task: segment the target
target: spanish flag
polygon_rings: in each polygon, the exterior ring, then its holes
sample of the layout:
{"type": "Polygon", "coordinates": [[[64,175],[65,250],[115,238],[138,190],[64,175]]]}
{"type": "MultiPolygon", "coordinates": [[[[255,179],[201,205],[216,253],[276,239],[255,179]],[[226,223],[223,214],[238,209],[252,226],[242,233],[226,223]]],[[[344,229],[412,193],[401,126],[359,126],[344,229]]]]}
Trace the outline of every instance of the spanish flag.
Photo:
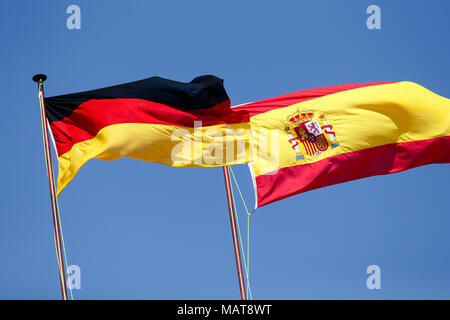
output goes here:
{"type": "Polygon", "coordinates": [[[229,99],[223,85],[223,80],[213,76],[200,76],[187,83],[183,83],[156,77],[100,89],[77,93],[45,98],[46,113],[58,156],[59,166],[57,188],[58,195],[70,182],[83,165],[90,159],[95,158],[110,160],[126,157],[178,167],[210,167],[245,163],[249,161],[249,117],[246,111],[235,111],[231,109],[229,99]]]}
{"type": "Polygon", "coordinates": [[[450,100],[435,94],[421,86],[411,82],[382,82],[341,85],[301,91],[273,98],[238,106],[232,110],[249,112],[252,131],[253,161],[250,165],[256,196],[256,207],[260,207],[284,198],[310,190],[366,177],[393,173],[432,163],[450,163],[450,100]]]}

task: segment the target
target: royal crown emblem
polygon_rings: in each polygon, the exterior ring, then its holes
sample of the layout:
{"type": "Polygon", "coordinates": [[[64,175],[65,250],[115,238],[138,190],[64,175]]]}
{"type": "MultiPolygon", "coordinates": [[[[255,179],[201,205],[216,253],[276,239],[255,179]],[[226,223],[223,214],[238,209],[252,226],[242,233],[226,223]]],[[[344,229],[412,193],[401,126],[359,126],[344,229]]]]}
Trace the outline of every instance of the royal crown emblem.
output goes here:
{"type": "Polygon", "coordinates": [[[289,137],[289,141],[296,153],[296,160],[305,159],[305,155],[312,156],[316,156],[327,150],[331,145],[331,148],[335,148],[339,146],[335,132],[332,131],[332,127],[326,120],[324,115],[320,115],[317,117],[313,111],[308,110],[306,111],[298,111],[292,114],[287,117],[287,124],[285,130],[289,137]]]}

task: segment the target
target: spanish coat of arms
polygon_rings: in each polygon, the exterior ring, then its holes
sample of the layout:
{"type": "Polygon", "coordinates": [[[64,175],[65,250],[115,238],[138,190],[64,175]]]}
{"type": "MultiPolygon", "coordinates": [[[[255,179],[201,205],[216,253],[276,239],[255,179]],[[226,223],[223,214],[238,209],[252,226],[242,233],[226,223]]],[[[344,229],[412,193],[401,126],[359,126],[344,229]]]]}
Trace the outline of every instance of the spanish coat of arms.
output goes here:
{"type": "Polygon", "coordinates": [[[287,133],[291,144],[296,153],[296,160],[300,160],[305,158],[305,155],[312,156],[316,156],[327,150],[331,145],[331,149],[340,146],[336,139],[336,134],[332,131],[332,127],[326,120],[324,114],[316,117],[313,111],[298,111],[286,117],[288,125],[284,128],[287,133]]]}

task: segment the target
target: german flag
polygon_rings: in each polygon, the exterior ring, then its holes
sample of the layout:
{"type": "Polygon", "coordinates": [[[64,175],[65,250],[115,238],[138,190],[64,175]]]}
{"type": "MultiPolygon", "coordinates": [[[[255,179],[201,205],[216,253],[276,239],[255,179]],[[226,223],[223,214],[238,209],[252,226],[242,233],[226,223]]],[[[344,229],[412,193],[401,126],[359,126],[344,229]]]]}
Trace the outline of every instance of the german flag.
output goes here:
{"type": "Polygon", "coordinates": [[[239,106],[233,110],[249,112],[252,131],[253,161],[250,166],[253,175],[257,208],[281,199],[310,190],[366,177],[393,173],[432,163],[450,163],[450,100],[435,94],[421,86],[411,82],[380,82],[342,85],[306,90],[239,106]]]}
{"type": "Polygon", "coordinates": [[[247,111],[233,111],[230,107],[230,101],[223,86],[223,79],[208,75],[195,78],[189,84],[156,77],[95,90],[45,98],[46,113],[57,151],[59,167],[57,189],[58,196],[81,168],[90,159],[114,160],[123,156],[178,167],[210,167],[245,163],[249,161],[249,119],[247,111]]]}

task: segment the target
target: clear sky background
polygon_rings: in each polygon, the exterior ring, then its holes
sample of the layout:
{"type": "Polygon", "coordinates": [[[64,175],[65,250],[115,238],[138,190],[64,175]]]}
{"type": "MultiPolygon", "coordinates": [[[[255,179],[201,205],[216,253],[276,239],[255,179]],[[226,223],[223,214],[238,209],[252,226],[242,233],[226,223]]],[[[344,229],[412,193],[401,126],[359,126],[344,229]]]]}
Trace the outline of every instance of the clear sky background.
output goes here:
{"type": "MultiPolygon", "coordinates": [[[[198,75],[213,74],[223,78],[233,105],[262,99],[304,89],[347,83],[406,80],[416,82],[443,96],[450,97],[450,1],[313,0],[307,1],[111,1],[22,1],[0,1],[1,124],[2,150],[0,161],[0,299],[60,299],[60,292],[48,187],[44,161],[36,84],[30,79],[34,73],[46,73],[45,92],[47,96],[76,92],[137,80],[156,75],[179,81],[189,81],[198,75]],[[66,8],[73,3],[81,7],[81,30],[68,30],[66,8]],[[366,8],[373,3],[381,7],[381,30],[368,30],[366,8]]],[[[393,175],[373,177],[312,191],[260,208],[250,218],[250,274],[253,297],[259,299],[450,299],[450,211],[449,192],[450,164],[421,167],[393,175]],[[381,267],[381,290],[368,290],[366,268],[373,264],[381,267]]],[[[60,197],[61,217],[69,263],[81,267],[81,290],[73,290],[75,299],[240,299],[223,177],[221,168],[175,168],[129,159],[107,162],[95,159],[88,162],[60,197]]],[[[254,196],[248,167],[243,165],[234,167],[248,206],[253,206],[254,196]]],[[[246,230],[246,218],[239,206],[241,229],[246,230]]]]}

